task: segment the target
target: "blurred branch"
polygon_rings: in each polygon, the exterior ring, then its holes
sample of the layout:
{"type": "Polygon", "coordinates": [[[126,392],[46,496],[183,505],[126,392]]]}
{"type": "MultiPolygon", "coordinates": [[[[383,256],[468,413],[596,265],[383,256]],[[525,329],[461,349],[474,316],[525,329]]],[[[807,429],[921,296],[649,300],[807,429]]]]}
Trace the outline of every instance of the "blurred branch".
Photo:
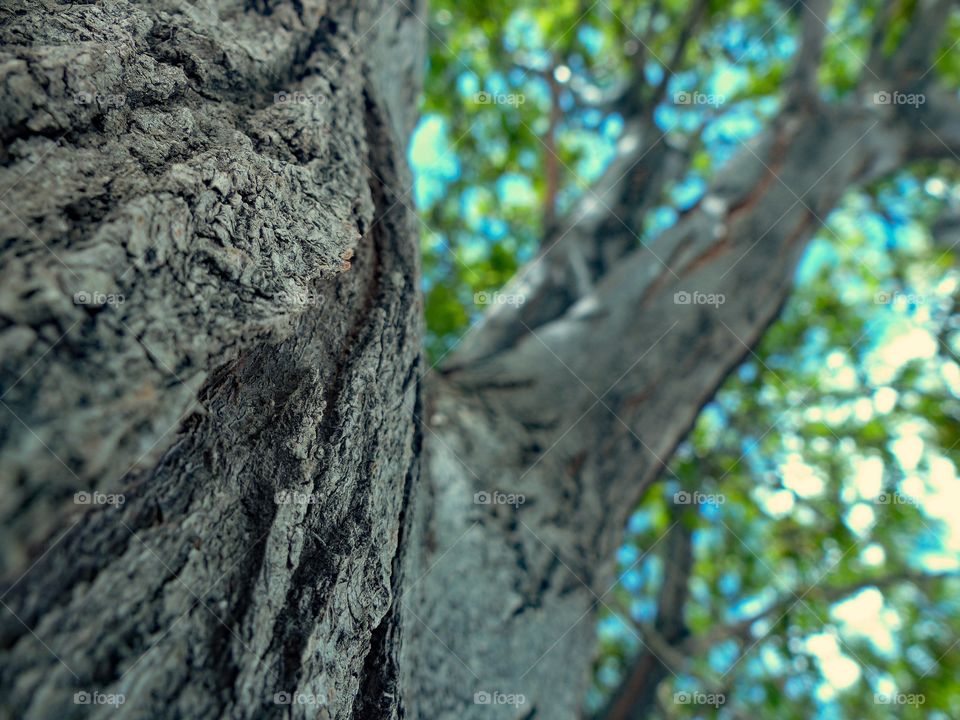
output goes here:
{"type": "MultiPolygon", "coordinates": [[[[658,0],[653,0],[646,14],[647,21],[642,37],[631,37],[626,39],[627,42],[633,42],[637,44],[637,50],[630,58],[630,73],[614,108],[626,114],[635,114],[642,106],[642,89],[646,82],[645,68],[650,54],[650,45],[654,40],[654,21],[662,9],[662,3],[658,0]]],[[[630,36],[635,34],[628,28],[630,36]]]]}
{"type": "Polygon", "coordinates": [[[664,580],[658,595],[656,619],[654,625],[638,625],[645,638],[645,647],[606,708],[597,716],[603,720],[624,720],[628,718],[643,717],[656,702],[658,685],[670,673],[677,674],[684,671],[687,659],[676,648],[687,633],[683,615],[688,593],[688,583],[693,564],[692,533],[680,516],[682,508],[671,504],[671,520],[675,523],[664,541],[664,580]]]}
{"type": "Polygon", "coordinates": [[[875,587],[880,590],[905,582],[909,582],[925,587],[944,578],[959,577],[954,573],[926,574],[908,570],[904,570],[877,578],[862,578],[844,585],[823,587],[815,584],[786,595],[754,614],[735,623],[714,627],[709,633],[688,639],[678,651],[688,656],[700,656],[713,647],[729,639],[747,637],[753,624],[772,615],[782,616],[794,606],[807,598],[828,603],[836,602],[867,588],[875,587]]]}
{"type": "MultiPolygon", "coordinates": [[[[664,70],[663,77],[654,92],[648,103],[651,113],[653,108],[661,102],[665,96],[670,78],[675,74],[674,68],[678,67],[690,42],[694,37],[704,17],[709,6],[709,0],[695,0],[683,25],[668,66],[664,70]]],[[[642,73],[640,79],[645,78],[642,73]]]]}
{"type": "Polygon", "coordinates": [[[906,31],[896,51],[889,59],[880,77],[894,82],[894,89],[917,85],[927,84],[934,79],[933,68],[944,55],[937,56],[941,51],[939,40],[943,36],[951,10],[957,0],[917,0],[906,31]]]}
{"type": "Polygon", "coordinates": [[[655,33],[654,22],[657,17],[663,9],[661,0],[654,0],[650,6],[647,15],[647,25],[644,29],[643,37],[640,40],[640,46],[633,58],[633,65],[635,74],[634,78],[643,78],[649,51],[649,46],[653,42],[655,33]]]}
{"type": "Polygon", "coordinates": [[[904,0],[891,0],[882,4],[882,8],[878,11],[871,36],[870,49],[868,59],[865,65],[869,72],[878,76],[883,74],[885,62],[884,55],[884,47],[893,20],[904,4],[904,0]]]}
{"type": "Polygon", "coordinates": [[[658,616],[656,625],[637,623],[636,627],[643,633],[645,647],[608,707],[597,717],[606,720],[621,720],[644,717],[649,705],[657,701],[657,685],[670,673],[677,675],[683,674],[698,678],[705,692],[725,692],[727,688],[721,678],[712,673],[691,669],[691,659],[704,657],[710,649],[729,639],[737,639],[744,645],[749,642],[751,628],[753,624],[772,615],[782,616],[804,598],[830,603],[836,602],[867,588],[875,587],[881,590],[907,581],[926,588],[943,579],[959,577],[957,573],[927,574],[906,570],[877,578],[864,578],[841,586],[827,587],[813,584],[794,594],[787,595],[760,611],[737,623],[715,627],[707,634],[679,642],[661,628],[665,620],[669,626],[683,616],[686,594],[685,589],[682,598],[676,594],[679,579],[684,572],[684,589],[689,578],[689,568],[667,565],[667,576],[658,601],[658,616]]]}
{"type": "Polygon", "coordinates": [[[923,103],[912,113],[919,122],[913,143],[909,149],[909,159],[937,159],[960,163],[960,124],[957,120],[960,115],[960,106],[955,89],[939,87],[924,88],[923,103]]]}
{"type": "Polygon", "coordinates": [[[803,0],[802,7],[802,30],[800,46],[797,53],[792,75],[788,82],[787,101],[801,105],[818,102],[818,92],[819,88],[817,75],[822,57],[825,36],[828,31],[826,24],[831,5],[831,0],[803,0]]]}
{"type": "Polygon", "coordinates": [[[543,155],[544,159],[544,174],[543,227],[545,234],[550,234],[554,231],[556,223],[556,204],[560,181],[560,160],[558,155],[557,140],[556,136],[559,124],[562,120],[562,111],[560,105],[560,95],[562,91],[562,87],[556,76],[556,63],[552,63],[546,78],[550,94],[550,109],[547,131],[543,142],[545,151],[543,155]]]}

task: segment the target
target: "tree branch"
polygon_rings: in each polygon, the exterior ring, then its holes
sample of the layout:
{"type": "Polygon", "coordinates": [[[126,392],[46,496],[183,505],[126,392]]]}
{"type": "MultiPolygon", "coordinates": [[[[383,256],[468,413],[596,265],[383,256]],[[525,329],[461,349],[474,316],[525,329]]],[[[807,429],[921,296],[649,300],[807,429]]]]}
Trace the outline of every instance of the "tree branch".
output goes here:
{"type": "Polygon", "coordinates": [[[826,24],[831,5],[831,0],[804,0],[802,4],[802,29],[800,46],[796,56],[793,72],[788,85],[788,103],[814,103],[819,102],[817,72],[822,58],[824,38],[828,30],[826,24]]]}
{"type": "Polygon", "coordinates": [[[672,528],[663,541],[665,546],[664,560],[665,576],[658,594],[656,619],[654,624],[637,624],[644,637],[645,646],[630,671],[604,711],[597,716],[606,720],[624,720],[628,718],[643,717],[656,701],[658,686],[667,674],[683,672],[687,663],[686,657],[677,648],[687,633],[684,621],[684,610],[689,592],[688,583],[693,563],[692,533],[682,519],[679,507],[671,504],[672,528]]]}
{"type": "Polygon", "coordinates": [[[908,569],[903,570],[880,577],[859,579],[853,582],[838,586],[825,586],[814,584],[785,595],[754,614],[735,623],[715,627],[707,634],[688,638],[678,650],[687,657],[701,657],[711,648],[731,638],[745,637],[755,623],[772,615],[779,617],[803,599],[808,598],[828,603],[836,602],[867,588],[874,587],[880,590],[905,582],[926,586],[943,579],[957,577],[954,573],[930,574],[919,573],[908,569]]]}

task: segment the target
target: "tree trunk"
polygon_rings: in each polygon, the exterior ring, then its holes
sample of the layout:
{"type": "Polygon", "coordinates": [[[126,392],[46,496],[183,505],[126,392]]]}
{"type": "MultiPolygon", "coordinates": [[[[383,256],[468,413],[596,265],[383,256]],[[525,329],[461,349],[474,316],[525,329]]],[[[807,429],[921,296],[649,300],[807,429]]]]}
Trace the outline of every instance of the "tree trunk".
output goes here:
{"type": "Polygon", "coordinates": [[[431,430],[425,436],[425,487],[430,499],[418,511],[425,548],[416,566],[414,595],[404,595],[408,638],[401,668],[411,668],[425,685],[410,685],[418,717],[481,717],[487,708],[471,710],[476,690],[524,695],[531,717],[574,718],[586,688],[595,632],[595,615],[613,581],[612,558],[630,512],[723,379],[745,356],[781,308],[802,248],[841,193],[860,176],[869,157],[881,168],[886,153],[896,152],[896,138],[877,131],[867,139],[866,131],[875,121],[865,113],[862,118],[811,118],[805,123],[783,121],[780,131],[764,141],[694,210],[652,247],[632,254],[569,311],[483,359],[455,368],[428,387],[426,406],[431,430]],[[475,492],[523,494],[523,505],[474,503],[475,492]],[[717,298],[718,305],[678,304],[677,293],[717,298]],[[809,210],[786,187],[812,187],[809,210]],[[456,660],[444,673],[421,671],[438,666],[452,654],[456,660]],[[764,165],[775,165],[786,185],[776,182],[764,165]]]}
{"type": "Polygon", "coordinates": [[[807,95],[810,73],[797,77],[798,92],[764,136],[743,151],[696,206],[651,246],[636,246],[634,228],[669,170],[672,153],[658,150],[649,115],[628,119],[624,152],[513,285],[528,298],[520,308],[498,307],[439,370],[428,372],[421,361],[418,247],[402,147],[414,120],[425,26],[405,2],[160,2],[65,6],[21,0],[1,10],[4,157],[0,180],[3,245],[0,314],[4,584],[0,596],[1,712],[16,717],[572,718],[578,715],[592,657],[595,613],[613,582],[612,559],[628,514],[718,386],[777,316],[804,245],[844,192],[920,157],[945,155],[960,139],[950,119],[955,99],[931,97],[921,111],[940,145],[888,107],[825,107],[807,95]]]}
{"type": "Polygon", "coordinates": [[[407,9],[382,3],[192,3],[174,1],[86,5],[22,2],[3,8],[3,222],[2,351],[4,564],[10,573],[0,598],[3,713],[30,719],[112,714],[108,696],[123,694],[122,717],[358,717],[383,668],[365,662],[390,604],[403,507],[417,474],[415,409],[421,344],[417,233],[403,191],[409,184],[401,140],[412,129],[424,27],[407,9]],[[275,693],[299,693],[300,704],[276,704],[275,693]],[[96,490],[89,504],[75,504],[75,492],[96,490]]]}

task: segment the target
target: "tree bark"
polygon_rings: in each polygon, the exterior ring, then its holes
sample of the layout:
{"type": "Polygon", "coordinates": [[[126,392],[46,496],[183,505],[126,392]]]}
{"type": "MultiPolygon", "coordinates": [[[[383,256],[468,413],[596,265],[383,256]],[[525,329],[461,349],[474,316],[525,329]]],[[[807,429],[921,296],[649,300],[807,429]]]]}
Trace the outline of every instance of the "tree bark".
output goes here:
{"type": "Polygon", "coordinates": [[[403,507],[417,475],[415,408],[421,337],[416,227],[399,189],[409,186],[402,145],[414,118],[424,26],[407,9],[382,3],[169,2],[90,5],[18,2],[2,9],[4,166],[0,182],[3,222],[2,355],[3,545],[8,578],[0,596],[1,702],[6,716],[38,718],[108,715],[112,706],[75,703],[74,693],[122,694],[121,717],[358,717],[383,668],[366,662],[391,599],[403,507]],[[74,492],[96,490],[92,505],[75,505],[74,492]],[[300,704],[276,704],[275,693],[299,693],[300,704]],[[119,493],[123,504],[95,504],[119,493]]]}
{"type": "Polygon", "coordinates": [[[960,145],[952,97],[932,96],[919,112],[936,142],[894,107],[819,104],[805,90],[790,101],[767,133],[742,151],[696,206],[651,245],[637,246],[636,229],[664,179],[676,175],[676,152],[660,144],[648,108],[629,118],[621,155],[513,284],[529,300],[520,308],[498,307],[440,369],[428,372],[422,361],[417,236],[402,148],[413,122],[426,25],[410,3],[228,0],[195,6],[183,0],[70,6],[19,0],[0,10],[3,164],[0,173],[3,285],[0,289],[0,431],[4,586],[0,590],[0,713],[13,717],[573,718],[579,711],[595,644],[594,616],[613,580],[611,561],[632,505],[656,477],[706,401],[778,314],[804,245],[844,192],[923,156],[944,156],[960,145]],[[124,695],[122,705],[76,704],[77,693],[124,695]],[[724,300],[717,305],[678,302],[693,292],[724,300]],[[75,492],[93,492],[93,503],[77,504],[75,492]]]}

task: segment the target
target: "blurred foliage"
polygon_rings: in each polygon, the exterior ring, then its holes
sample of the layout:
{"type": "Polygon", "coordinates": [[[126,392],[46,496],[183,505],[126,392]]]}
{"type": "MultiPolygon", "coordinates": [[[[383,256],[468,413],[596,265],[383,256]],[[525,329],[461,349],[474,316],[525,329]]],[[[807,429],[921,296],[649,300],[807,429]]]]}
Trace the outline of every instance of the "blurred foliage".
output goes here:
{"type": "MultiPolygon", "coordinates": [[[[664,567],[658,550],[644,554],[676,520],[693,532],[695,560],[684,617],[691,634],[689,664],[661,686],[661,717],[960,718],[960,579],[926,577],[960,570],[960,406],[957,250],[929,230],[941,213],[960,208],[960,178],[956,164],[926,164],[847,196],[815,239],[797,275],[797,289],[780,319],[702,414],[695,429],[632,518],[618,561],[622,575],[599,627],[600,651],[586,712],[600,708],[642,649],[643,626],[653,621],[664,567]],[[669,702],[673,693],[719,683],[729,702],[718,710],[669,702]],[[875,693],[923,693],[924,706],[895,706],[875,703],[875,693]],[[681,490],[718,494],[726,502],[676,506],[673,495],[681,490]],[[729,638],[720,634],[745,619],[754,619],[729,638]]],[[[482,315],[474,294],[499,288],[537,251],[552,212],[562,215],[597,179],[613,156],[624,121],[613,99],[650,98],[662,81],[666,91],[652,112],[665,142],[686,152],[691,164],[681,180],[665,188],[636,239],[648,243],[698,199],[723,164],[777,112],[800,26],[794,3],[758,0],[706,1],[699,26],[681,54],[675,48],[696,9],[689,0],[512,2],[435,0],[430,6],[430,56],[421,124],[411,146],[416,198],[424,223],[423,254],[429,356],[438,363],[482,315]],[[695,91],[724,98],[713,107],[675,104],[674,93],[695,91]],[[558,176],[555,199],[550,197],[548,177],[558,176]],[[631,82],[638,66],[645,83],[631,82]]],[[[825,100],[844,103],[861,77],[873,26],[886,1],[834,2],[819,76],[825,100]]],[[[953,13],[934,73],[944,83],[960,86],[960,15],[953,13]]],[[[917,3],[898,3],[885,25],[884,50],[893,53],[917,3]]]]}
{"type": "MultiPolygon", "coordinates": [[[[618,684],[642,645],[642,626],[653,622],[664,566],[658,552],[643,557],[676,519],[692,528],[695,559],[685,617],[695,648],[688,671],[664,683],[664,700],[718,678],[731,706],[715,715],[734,711],[781,718],[955,718],[960,710],[960,485],[956,470],[960,461],[960,324],[955,313],[960,291],[956,252],[939,244],[928,229],[947,200],[960,204],[960,185],[952,167],[922,185],[906,173],[870,191],[849,196],[814,242],[798,274],[798,287],[779,320],[708,407],[670,464],[666,481],[655,486],[632,519],[618,560],[620,580],[601,625],[601,647],[591,705],[596,708],[618,684]],[[925,705],[892,707],[875,703],[875,694],[923,694],[925,705]],[[717,630],[755,618],[736,637],[717,642],[717,630]],[[683,491],[713,495],[712,502],[675,505],[683,491]]],[[[691,717],[679,706],[666,717],[691,717]]]]}

